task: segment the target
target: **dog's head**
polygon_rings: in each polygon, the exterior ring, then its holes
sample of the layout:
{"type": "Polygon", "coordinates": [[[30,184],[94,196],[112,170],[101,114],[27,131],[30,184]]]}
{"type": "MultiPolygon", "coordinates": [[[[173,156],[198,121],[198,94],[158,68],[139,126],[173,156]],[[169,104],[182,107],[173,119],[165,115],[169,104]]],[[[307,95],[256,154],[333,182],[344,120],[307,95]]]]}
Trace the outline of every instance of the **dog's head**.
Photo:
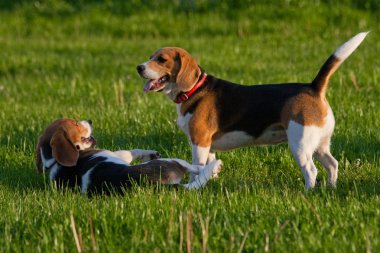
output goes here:
{"type": "Polygon", "coordinates": [[[48,160],[53,158],[60,164],[64,166],[75,166],[79,157],[79,151],[90,147],[96,145],[96,140],[91,136],[92,132],[92,124],[91,120],[77,121],[70,119],[60,119],[55,121],[47,127],[41,137],[39,138],[37,146],[37,167],[39,172],[43,171],[43,163],[42,159],[48,160]]]}
{"type": "Polygon", "coordinates": [[[157,92],[162,91],[168,95],[170,99],[175,100],[177,96],[181,93],[189,91],[197,82],[201,74],[201,70],[196,61],[184,49],[173,47],[166,47],[158,50],[152,55],[148,61],[137,66],[137,70],[141,77],[149,80],[144,87],[144,92],[155,91],[157,92]]]}

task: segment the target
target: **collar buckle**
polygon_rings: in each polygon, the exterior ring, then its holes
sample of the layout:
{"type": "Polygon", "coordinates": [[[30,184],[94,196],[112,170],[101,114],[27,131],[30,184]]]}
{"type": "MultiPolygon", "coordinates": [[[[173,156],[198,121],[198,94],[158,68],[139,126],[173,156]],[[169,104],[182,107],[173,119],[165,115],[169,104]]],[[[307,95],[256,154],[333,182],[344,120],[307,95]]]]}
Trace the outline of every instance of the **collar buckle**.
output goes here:
{"type": "Polygon", "coordinates": [[[180,102],[186,101],[189,97],[188,96],[186,93],[184,93],[180,95],[178,99],[180,102]]]}
{"type": "Polygon", "coordinates": [[[185,93],[180,94],[174,101],[174,102],[178,104],[183,102],[189,99],[190,96],[200,87],[205,83],[207,75],[206,73],[202,73],[201,79],[199,81],[191,90],[185,93]]]}

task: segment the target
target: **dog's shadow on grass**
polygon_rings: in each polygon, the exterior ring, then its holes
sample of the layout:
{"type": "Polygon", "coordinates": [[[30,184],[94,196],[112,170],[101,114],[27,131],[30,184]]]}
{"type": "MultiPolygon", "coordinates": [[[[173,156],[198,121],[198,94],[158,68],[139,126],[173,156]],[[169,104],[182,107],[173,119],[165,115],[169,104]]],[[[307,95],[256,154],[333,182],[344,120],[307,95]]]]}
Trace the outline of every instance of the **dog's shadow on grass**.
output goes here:
{"type": "MultiPolygon", "coordinates": [[[[337,134],[333,138],[333,144],[331,148],[332,153],[339,162],[339,169],[337,187],[336,189],[326,185],[327,175],[320,163],[316,161],[315,162],[319,169],[318,178],[318,186],[314,189],[312,194],[316,194],[330,192],[339,198],[343,199],[349,196],[378,196],[380,193],[379,172],[378,168],[380,165],[380,141],[379,137],[373,136],[371,138],[359,136],[346,136],[337,134]]],[[[273,178],[255,179],[249,179],[235,178],[231,180],[222,179],[225,187],[230,188],[229,191],[240,191],[243,189],[254,190],[258,188],[264,191],[268,190],[289,189],[283,193],[287,194],[291,191],[304,191],[304,179],[301,172],[296,163],[291,155],[290,150],[287,151],[293,160],[290,166],[294,166],[293,171],[298,170],[291,176],[280,176],[287,173],[288,162],[285,166],[279,162],[278,166],[282,166],[279,172],[275,162],[271,162],[270,169],[273,178]]],[[[269,152],[274,156],[281,158],[276,151],[277,147],[271,147],[269,152]]],[[[289,148],[284,143],[281,148],[289,148]]],[[[225,163],[225,168],[228,169],[228,163],[225,163]]],[[[261,172],[252,171],[253,174],[261,172]]],[[[243,155],[240,159],[246,159],[243,155]]]]}
{"type": "Polygon", "coordinates": [[[358,159],[362,159],[362,160],[370,163],[379,164],[380,160],[380,135],[377,136],[363,137],[359,135],[353,136],[345,136],[337,134],[338,135],[333,135],[332,141],[332,145],[331,150],[336,159],[340,161],[343,158],[347,159],[350,161],[354,161],[358,159]]]}
{"type": "Polygon", "coordinates": [[[335,154],[335,158],[339,161],[339,169],[337,189],[338,195],[345,198],[349,196],[361,197],[362,196],[376,196],[380,195],[379,171],[380,161],[380,136],[363,137],[359,135],[355,136],[349,136],[335,135],[333,139],[332,153],[335,154]]]}
{"type": "Polygon", "coordinates": [[[43,175],[38,173],[35,167],[26,166],[21,167],[17,167],[12,165],[0,168],[2,171],[0,179],[0,185],[12,191],[17,192],[41,191],[45,189],[48,183],[46,177],[49,175],[43,175]]]}

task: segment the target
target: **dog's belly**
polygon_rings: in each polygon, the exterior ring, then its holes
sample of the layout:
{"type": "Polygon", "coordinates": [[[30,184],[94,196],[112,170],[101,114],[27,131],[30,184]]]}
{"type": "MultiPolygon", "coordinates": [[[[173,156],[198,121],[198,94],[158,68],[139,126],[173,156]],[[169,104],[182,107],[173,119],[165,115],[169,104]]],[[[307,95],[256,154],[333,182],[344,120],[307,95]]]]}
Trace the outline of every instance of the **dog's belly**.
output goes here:
{"type": "Polygon", "coordinates": [[[230,150],[235,148],[253,145],[272,145],[281,143],[287,141],[287,137],[285,129],[277,125],[273,125],[264,130],[262,134],[256,138],[250,135],[244,131],[233,131],[226,133],[221,134],[217,134],[215,138],[213,138],[211,149],[217,151],[223,151],[230,150]]]}
{"type": "Polygon", "coordinates": [[[255,139],[254,137],[248,134],[244,131],[231,131],[233,132],[229,132],[221,134],[217,134],[215,138],[213,138],[212,142],[211,149],[215,151],[223,151],[233,149],[238,147],[242,147],[252,145],[255,139]]]}
{"type": "Polygon", "coordinates": [[[255,145],[273,145],[285,142],[287,141],[287,135],[285,130],[282,126],[278,125],[272,125],[265,129],[264,131],[259,137],[255,139],[254,144],[255,145]]]}

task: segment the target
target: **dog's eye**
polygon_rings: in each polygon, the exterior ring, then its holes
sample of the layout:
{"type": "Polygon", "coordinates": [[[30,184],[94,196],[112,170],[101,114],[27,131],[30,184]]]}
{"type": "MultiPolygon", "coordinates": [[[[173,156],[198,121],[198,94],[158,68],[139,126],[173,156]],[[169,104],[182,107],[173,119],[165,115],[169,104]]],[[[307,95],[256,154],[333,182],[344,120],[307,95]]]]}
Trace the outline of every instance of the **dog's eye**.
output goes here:
{"type": "Polygon", "coordinates": [[[81,141],[84,142],[88,139],[84,137],[81,137],[81,141]]]}
{"type": "Polygon", "coordinates": [[[161,56],[158,56],[157,61],[161,63],[163,63],[167,61],[166,59],[161,56]]]}

